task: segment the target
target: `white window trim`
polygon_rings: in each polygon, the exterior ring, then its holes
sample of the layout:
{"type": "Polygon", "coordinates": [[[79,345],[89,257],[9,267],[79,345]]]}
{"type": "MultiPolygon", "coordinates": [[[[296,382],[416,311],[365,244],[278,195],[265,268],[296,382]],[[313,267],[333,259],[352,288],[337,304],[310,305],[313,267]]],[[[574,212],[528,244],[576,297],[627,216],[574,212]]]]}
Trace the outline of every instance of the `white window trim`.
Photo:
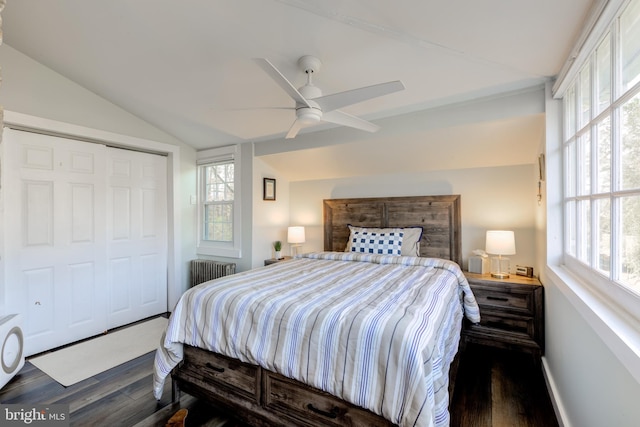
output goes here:
{"type": "Polygon", "coordinates": [[[574,48],[569,55],[563,68],[558,75],[552,90],[554,97],[562,97],[568,86],[573,80],[580,71],[581,67],[575,64],[584,64],[586,60],[591,54],[598,44],[602,36],[610,28],[611,22],[622,7],[627,4],[630,0],[596,0],[592,8],[591,14],[583,29],[574,48]]]}
{"type": "Polygon", "coordinates": [[[605,344],[633,376],[640,383],[640,325],[638,320],[629,315],[610,299],[596,291],[592,285],[563,266],[549,266],[546,271],[548,276],[583,318],[587,324],[592,328],[605,344]]]}
{"type": "Polygon", "coordinates": [[[198,152],[196,162],[198,166],[197,185],[198,212],[197,217],[197,254],[230,258],[241,258],[242,254],[241,245],[242,240],[241,229],[241,171],[240,150],[238,145],[234,145],[204,150],[198,152]],[[218,161],[229,160],[234,160],[234,178],[233,229],[233,242],[218,242],[206,241],[202,239],[203,233],[203,224],[202,181],[202,177],[199,166],[218,161]]]}
{"type": "MultiPolygon", "coordinates": [[[[546,187],[548,191],[547,234],[547,249],[548,263],[545,271],[548,280],[552,281],[592,329],[632,375],[636,381],[640,382],[640,323],[638,298],[625,288],[614,283],[604,276],[600,277],[597,271],[580,265],[580,261],[563,255],[564,251],[557,242],[564,242],[564,199],[561,188],[546,187]]],[[[594,4],[594,14],[587,27],[567,60],[567,64],[560,74],[553,88],[548,88],[548,96],[557,99],[563,97],[567,89],[603,36],[620,10],[628,4],[630,0],[600,0],[594,4]]],[[[564,167],[561,160],[563,151],[563,131],[562,108],[558,108],[553,115],[547,110],[547,123],[558,127],[550,130],[551,139],[547,140],[547,160],[556,159],[547,163],[547,170],[554,169],[559,179],[564,182],[564,167]]]]}

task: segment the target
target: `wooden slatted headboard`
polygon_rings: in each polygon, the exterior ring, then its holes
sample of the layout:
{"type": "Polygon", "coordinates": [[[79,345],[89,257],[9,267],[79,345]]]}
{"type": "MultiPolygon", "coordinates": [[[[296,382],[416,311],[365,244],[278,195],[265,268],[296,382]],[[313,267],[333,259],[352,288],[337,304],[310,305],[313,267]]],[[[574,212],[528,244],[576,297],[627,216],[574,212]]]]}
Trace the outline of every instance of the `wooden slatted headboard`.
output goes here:
{"type": "Polygon", "coordinates": [[[400,227],[419,226],[423,227],[423,234],[420,244],[420,256],[442,258],[451,260],[462,266],[461,243],[460,195],[443,195],[439,196],[420,196],[376,198],[325,199],[323,204],[324,226],[324,251],[344,251],[349,235],[348,225],[371,227],[400,227]]]}

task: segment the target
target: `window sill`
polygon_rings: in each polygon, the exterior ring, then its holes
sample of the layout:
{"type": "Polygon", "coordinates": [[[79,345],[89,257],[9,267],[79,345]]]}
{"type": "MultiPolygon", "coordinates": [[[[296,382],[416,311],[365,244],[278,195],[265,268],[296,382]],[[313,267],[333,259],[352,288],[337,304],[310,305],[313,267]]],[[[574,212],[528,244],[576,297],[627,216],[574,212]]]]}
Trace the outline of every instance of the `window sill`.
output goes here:
{"type": "Polygon", "coordinates": [[[228,247],[230,248],[207,246],[202,245],[197,247],[196,252],[199,255],[219,256],[220,257],[233,258],[237,259],[241,258],[241,249],[228,247]]]}
{"type": "Polygon", "coordinates": [[[547,271],[549,279],[554,282],[572,305],[582,316],[589,325],[638,382],[640,382],[640,325],[637,320],[628,316],[624,310],[618,307],[614,303],[595,291],[567,269],[561,266],[548,266],[547,271]]]}

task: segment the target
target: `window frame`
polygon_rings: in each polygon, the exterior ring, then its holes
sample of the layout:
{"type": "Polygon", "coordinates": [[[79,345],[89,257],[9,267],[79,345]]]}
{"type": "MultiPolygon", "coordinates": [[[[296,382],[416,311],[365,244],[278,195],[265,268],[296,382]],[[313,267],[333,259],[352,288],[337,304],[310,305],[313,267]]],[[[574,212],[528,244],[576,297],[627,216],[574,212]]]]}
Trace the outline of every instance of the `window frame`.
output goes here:
{"type": "Polygon", "coordinates": [[[608,25],[595,25],[585,45],[590,48],[580,51],[581,62],[575,61],[572,68],[556,86],[554,97],[562,99],[562,180],[562,211],[564,222],[562,260],[563,266],[609,306],[622,308],[630,326],[640,323],[640,295],[618,281],[618,276],[615,261],[621,262],[618,246],[620,235],[620,199],[629,195],[640,195],[640,188],[630,191],[621,189],[618,183],[618,170],[622,163],[620,155],[621,110],[626,103],[640,93],[640,81],[627,90],[623,90],[621,79],[619,18],[634,0],[610,2],[615,11],[609,10],[607,15],[608,25]],[[610,209],[609,272],[599,269],[597,244],[599,232],[596,205],[603,199],[609,200],[610,209]],[[601,190],[598,185],[598,137],[599,125],[609,119],[611,156],[609,190],[601,190]],[[598,103],[599,83],[597,51],[605,40],[609,40],[610,70],[610,99],[608,105],[602,109],[598,103]],[[583,72],[590,75],[589,95],[590,109],[588,121],[583,122],[583,97],[580,90],[584,89],[583,72]],[[580,169],[584,164],[581,157],[582,142],[585,137],[589,140],[589,170],[583,174],[580,169]],[[589,203],[588,230],[581,230],[581,204],[589,203]],[[581,179],[589,179],[587,190],[581,179]],[[584,243],[583,236],[590,238],[584,243]],[[585,260],[585,249],[589,250],[585,260]]]}
{"type": "Polygon", "coordinates": [[[241,182],[240,151],[237,145],[214,148],[197,152],[197,158],[196,162],[197,172],[197,245],[196,250],[197,254],[230,258],[241,258],[242,252],[241,244],[242,240],[241,231],[241,182]],[[230,160],[234,165],[234,199],[232,203],[233,209],[233,237],[231,242],[204,240],[205,218],[204,213],[205,207],[208,203],[205,202],[205,184],[204,167],[216,164],[229,162],[230,160]]]}

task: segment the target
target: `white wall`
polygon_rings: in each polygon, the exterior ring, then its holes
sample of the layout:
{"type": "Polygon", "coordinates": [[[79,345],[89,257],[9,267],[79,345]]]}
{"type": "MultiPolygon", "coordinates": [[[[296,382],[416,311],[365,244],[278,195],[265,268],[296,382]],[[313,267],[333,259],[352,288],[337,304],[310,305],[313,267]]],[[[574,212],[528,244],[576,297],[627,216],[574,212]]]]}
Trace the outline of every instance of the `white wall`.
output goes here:
{"type": "Polygon", "coordinates": [[[484,249],[486,229],[509,229],[515,231],[517,254],[510,257],[512,270],[516,264],[533,266],[535,261],[535,226],[534,222],[535,188],[533,164],[488,168],[476,168],[387,175],[373,175],[362,177],[292,182],[290,186],[291,209],[290,222],[306,226],[306,241],[303,251],[323,250],[322,200],[330,198],[404,196],[461,194],[462,226],[462,251],[464,268],[472,250],[478,248],[484,249]]]}
{"type": "Polygon", "coordinates": [[[290,255],[290,248],[286,242],[287,236],[287,226],[296,224],[291,223],[289,211],[290,205],[289,182],[282,174],[272,168],[258,157],[254,157],[253,164],[253,203],[254,207],[252,229],[253,236],[252,267],[264,266],[264,260],[275,257],[273,243],[279,239],[283,244],[283,255],[290,255]],[[263,201],[263,178],[276,178],[276,201],[263,201]]]}
{"type": "Polygon", "coordinates": [[[640,385],[623,365],[616,354],[607,346],[563,292],[560,285],[545,277],[546,345],[545,365],[547,378],[566,427],[638,426],[640,418],[640,385]]]}
{"type": "Polygon", "coordinates": [[[87,90],[72,81],[26,56],[8,45],[4,44],[0,48],[0,59],[2,82],[0,93],[0,102],[6,110],[73,124],[176,145],[181,145],[180,140],[154,127],[128,112],[87,90]]]}

